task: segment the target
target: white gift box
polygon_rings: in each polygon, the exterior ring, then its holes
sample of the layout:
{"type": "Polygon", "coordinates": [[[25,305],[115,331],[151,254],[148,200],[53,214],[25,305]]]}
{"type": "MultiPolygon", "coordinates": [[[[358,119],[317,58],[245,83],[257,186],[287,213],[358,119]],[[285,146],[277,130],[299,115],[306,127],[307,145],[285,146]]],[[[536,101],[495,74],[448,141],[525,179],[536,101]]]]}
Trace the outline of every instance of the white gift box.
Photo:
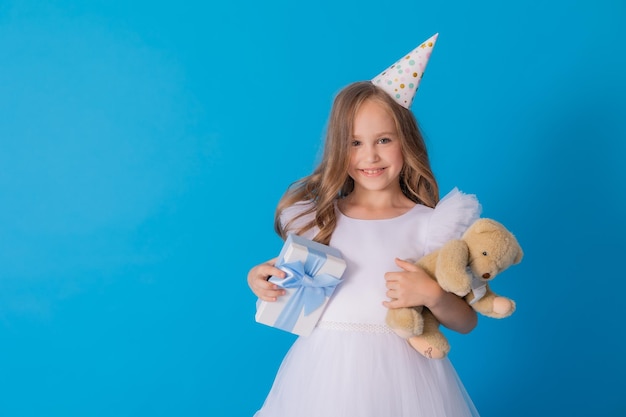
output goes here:
{"type": "Polygon", "coordinates": [[[287,238],[276,262],[276,266],[286,272],[287,276],[284,280],[276,277],[271,277],[270,281],[284,288],[287,293],[273,302],[258,300],[257,305],[257,310],[255,318],[257,322],[281,329],[304,337],[310,334],[321,316],[333,292],[345,270],[346,264],[339,250],[291,233],[287,238]]]}

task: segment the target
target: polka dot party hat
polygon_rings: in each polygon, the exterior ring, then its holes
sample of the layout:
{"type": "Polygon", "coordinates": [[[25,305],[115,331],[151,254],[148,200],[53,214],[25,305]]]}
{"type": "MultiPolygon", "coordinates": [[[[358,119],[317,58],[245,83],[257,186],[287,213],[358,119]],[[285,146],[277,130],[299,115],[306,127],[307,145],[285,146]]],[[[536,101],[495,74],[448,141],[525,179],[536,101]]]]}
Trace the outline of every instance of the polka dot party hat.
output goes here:
{"type": "Polygon", "coordinates": [[[397,102],[402,106],[409,109],[413,101],[414,96],[425,70],[435,44],[438,37],[437,33],[421,44],[411,52],[404,56],[394,64],[373,79],[372,83],[386,91],[397,102]]]}

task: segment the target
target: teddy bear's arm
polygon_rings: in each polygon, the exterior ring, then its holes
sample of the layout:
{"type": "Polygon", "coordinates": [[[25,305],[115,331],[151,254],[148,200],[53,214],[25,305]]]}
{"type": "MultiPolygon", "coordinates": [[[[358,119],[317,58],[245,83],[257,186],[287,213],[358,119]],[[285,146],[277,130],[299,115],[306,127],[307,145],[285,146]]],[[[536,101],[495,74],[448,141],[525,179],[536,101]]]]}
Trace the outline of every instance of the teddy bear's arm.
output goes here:
{"type": "Polygon", "coordinates": [[[473,298],[473,294],[471,293],[466,296],[466,301],[479,313],[485,316],[493,318],[505,318],[511,315],[515,311],[516,305],[512,299],[499,295],[493,292],[487,284],[486,294],[476,302],[472,303],[473,298]]]}
{"type": "Polygon", "coordinates": [[[451,240],[440,249],[437,261],[436,274],[436,278],[439,284],[445,291],[450,292],[462,297],[468,294],[471,290],[471,275],[468,270],[469,256],[469,248],[466,242],[462,240],[451,240]]]}
{"type": "Polygon", "coordinates": [[[423,326],[422,307],[414,307],[408,308],[392,308],[387,311],[386,320],[387,325],[397,334],[401,337],[406,339],[412,336],[416,336],[421,334],[423,330],[423,326]]]}

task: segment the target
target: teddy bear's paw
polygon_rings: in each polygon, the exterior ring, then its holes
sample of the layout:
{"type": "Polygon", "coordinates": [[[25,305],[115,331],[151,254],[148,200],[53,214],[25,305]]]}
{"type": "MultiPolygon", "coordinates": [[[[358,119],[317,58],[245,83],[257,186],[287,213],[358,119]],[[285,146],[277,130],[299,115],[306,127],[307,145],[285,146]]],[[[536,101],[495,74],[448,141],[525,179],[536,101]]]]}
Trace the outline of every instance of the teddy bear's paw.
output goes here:
{"type": "Polygon", "coordinates": [[[514,301],[508,298],[499,296],[494,298],[493,303],[493,313],[499,317],[503,317],[502,318],[510,316],[515,310],[516,306],[514,301]]]}
{"type": "Polygon", "coordinates": [[[408,339],[409,344],[418,352],[427,358],[432,359],[441,359],[445,357],[449,351],[449,345],[445,343],[445,346],[437,347],[433,345],[430,341],[423,337],[418,336],[416,337],[412,337],[408,339]]]}
{"type": "Polygon", "coordinates": [[[403,308],[399,309],[389,310],[386,319],[387,325],[399,336],[406,339],[413,336],[419,335],[422,333],[424,324],[422,315],[412,308],[403,308]]]}
{"type": "Polygon", "coordinates": [[[466,296],[471,290],[471,285],[469,280],[464,279],[462,280],[450,280],[439,283],[442,289],[447,292],[452,293],[460,297],[466,296]]]}

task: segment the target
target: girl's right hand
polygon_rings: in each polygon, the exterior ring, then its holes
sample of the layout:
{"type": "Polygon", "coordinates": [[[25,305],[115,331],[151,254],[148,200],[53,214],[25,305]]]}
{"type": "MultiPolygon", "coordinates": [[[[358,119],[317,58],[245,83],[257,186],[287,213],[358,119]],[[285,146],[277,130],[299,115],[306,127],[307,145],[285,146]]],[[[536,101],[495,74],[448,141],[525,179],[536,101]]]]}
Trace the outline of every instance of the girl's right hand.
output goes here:
{"type": "Polygon", "coordinates": [[[267,280],[272,276],[285,279],[286,273],[280,269],[275,267],[276,258],[272,259],[254,267],[249,272],[247,278],[248,284],[255,295],[264,301],[276,301],[278,297],[285,294],[285,290],[267,280]]]}

